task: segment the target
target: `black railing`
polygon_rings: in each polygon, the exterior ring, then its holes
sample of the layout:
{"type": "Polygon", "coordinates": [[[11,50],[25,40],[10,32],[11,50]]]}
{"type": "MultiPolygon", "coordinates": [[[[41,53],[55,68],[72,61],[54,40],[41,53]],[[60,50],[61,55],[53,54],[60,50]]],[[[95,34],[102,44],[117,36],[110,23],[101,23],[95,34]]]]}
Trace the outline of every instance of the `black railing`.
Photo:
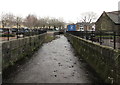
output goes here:
{"type": "Polygon", "coordinates": [[[90,40],[93,42],[97,42],[101,44],[99,45],[104,45],[112,47],[115,49],[120,49],[120,32],[116,31],[67,31],[67,33],[74,34],[72,35],[78,36],[85,39],[90,40]]]}
{"type": "Polygon", "coordinates": [[[46,29],[25,29],[21,28],[17,29],[16,28],[13,30],[12,30],[9,28],[10,29],[6,28],[1,28],[0,29],[2,29],[1,36],[0,36],[4,42],[4,40],[8,40],[8,41],[12,39],[24,38],[24,37],[38,35],[44,33],[48,32],[47,31],[46,29]]]}

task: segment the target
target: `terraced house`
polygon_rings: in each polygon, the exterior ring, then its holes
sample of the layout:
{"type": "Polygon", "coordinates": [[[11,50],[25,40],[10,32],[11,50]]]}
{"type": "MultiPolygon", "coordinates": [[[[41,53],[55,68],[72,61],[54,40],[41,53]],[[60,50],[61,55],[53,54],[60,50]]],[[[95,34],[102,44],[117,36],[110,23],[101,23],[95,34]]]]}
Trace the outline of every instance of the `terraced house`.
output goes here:
{"type": "Polygon", "coordinates": [[[97,21],[96,20],[95,26],[96,24],[96,31],[101,30],[107,30],[110,31],[108,30],[113,31],[119,31],[120,33],[120,11],[106,12],[104,11],[97,21]]]}

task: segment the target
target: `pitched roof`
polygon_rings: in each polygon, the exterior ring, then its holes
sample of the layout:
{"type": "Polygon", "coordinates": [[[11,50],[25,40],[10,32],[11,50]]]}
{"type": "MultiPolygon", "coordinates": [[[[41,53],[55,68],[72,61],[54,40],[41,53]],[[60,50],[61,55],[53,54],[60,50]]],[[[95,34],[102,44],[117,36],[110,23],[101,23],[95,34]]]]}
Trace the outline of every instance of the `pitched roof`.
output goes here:
{"type": "Polygon", "coordinates": [[[106,12],[106,13],[110,18],[111,20],[117,24],[120,24],[120,11],[115,11],[111,12],[106,12]]]}

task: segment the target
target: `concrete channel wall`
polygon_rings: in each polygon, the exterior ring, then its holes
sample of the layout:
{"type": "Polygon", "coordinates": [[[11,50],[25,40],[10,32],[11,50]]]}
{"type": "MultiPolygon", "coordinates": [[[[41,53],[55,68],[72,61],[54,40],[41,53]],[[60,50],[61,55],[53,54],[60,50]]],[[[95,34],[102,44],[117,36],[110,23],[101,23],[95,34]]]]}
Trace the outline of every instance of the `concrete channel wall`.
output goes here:
{"type": "Polygon", "coordinates": [[[9,41],[6,41],[2,42],[2,68],[3,70],[9,66],[12,65],[17,61],[23,58],[24,57],[28,57],[32,55],[41,45],[45,39],[46,33],[42,34],[33,36],[25,37],[26,38],[21,38],[9,41]]]}
{"type": "Polygon", "coordinates": [[[68,39],[78,54],[84,58],[90,65],[100,76],[106,83],[118,83],[119,85],[120,77],[120,51],[118,50],[114,50],[113,48],[105,46],[100,45],[100,44],[89,41],[73,35],[69,34],[65,34],[65,35],[68,39]]]}

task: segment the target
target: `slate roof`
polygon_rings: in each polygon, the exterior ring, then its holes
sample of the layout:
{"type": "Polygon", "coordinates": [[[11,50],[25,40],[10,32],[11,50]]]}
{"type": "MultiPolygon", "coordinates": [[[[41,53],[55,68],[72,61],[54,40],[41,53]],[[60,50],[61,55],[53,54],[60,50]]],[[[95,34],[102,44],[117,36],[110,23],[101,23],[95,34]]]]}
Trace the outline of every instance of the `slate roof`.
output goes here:
{"type": "Polygon", "coordinates": [[[111,19],[111,20],[117,24],[120,24],[120,11],[115,11],[111,12],[106,12],[106,13],[111,19]]]}

